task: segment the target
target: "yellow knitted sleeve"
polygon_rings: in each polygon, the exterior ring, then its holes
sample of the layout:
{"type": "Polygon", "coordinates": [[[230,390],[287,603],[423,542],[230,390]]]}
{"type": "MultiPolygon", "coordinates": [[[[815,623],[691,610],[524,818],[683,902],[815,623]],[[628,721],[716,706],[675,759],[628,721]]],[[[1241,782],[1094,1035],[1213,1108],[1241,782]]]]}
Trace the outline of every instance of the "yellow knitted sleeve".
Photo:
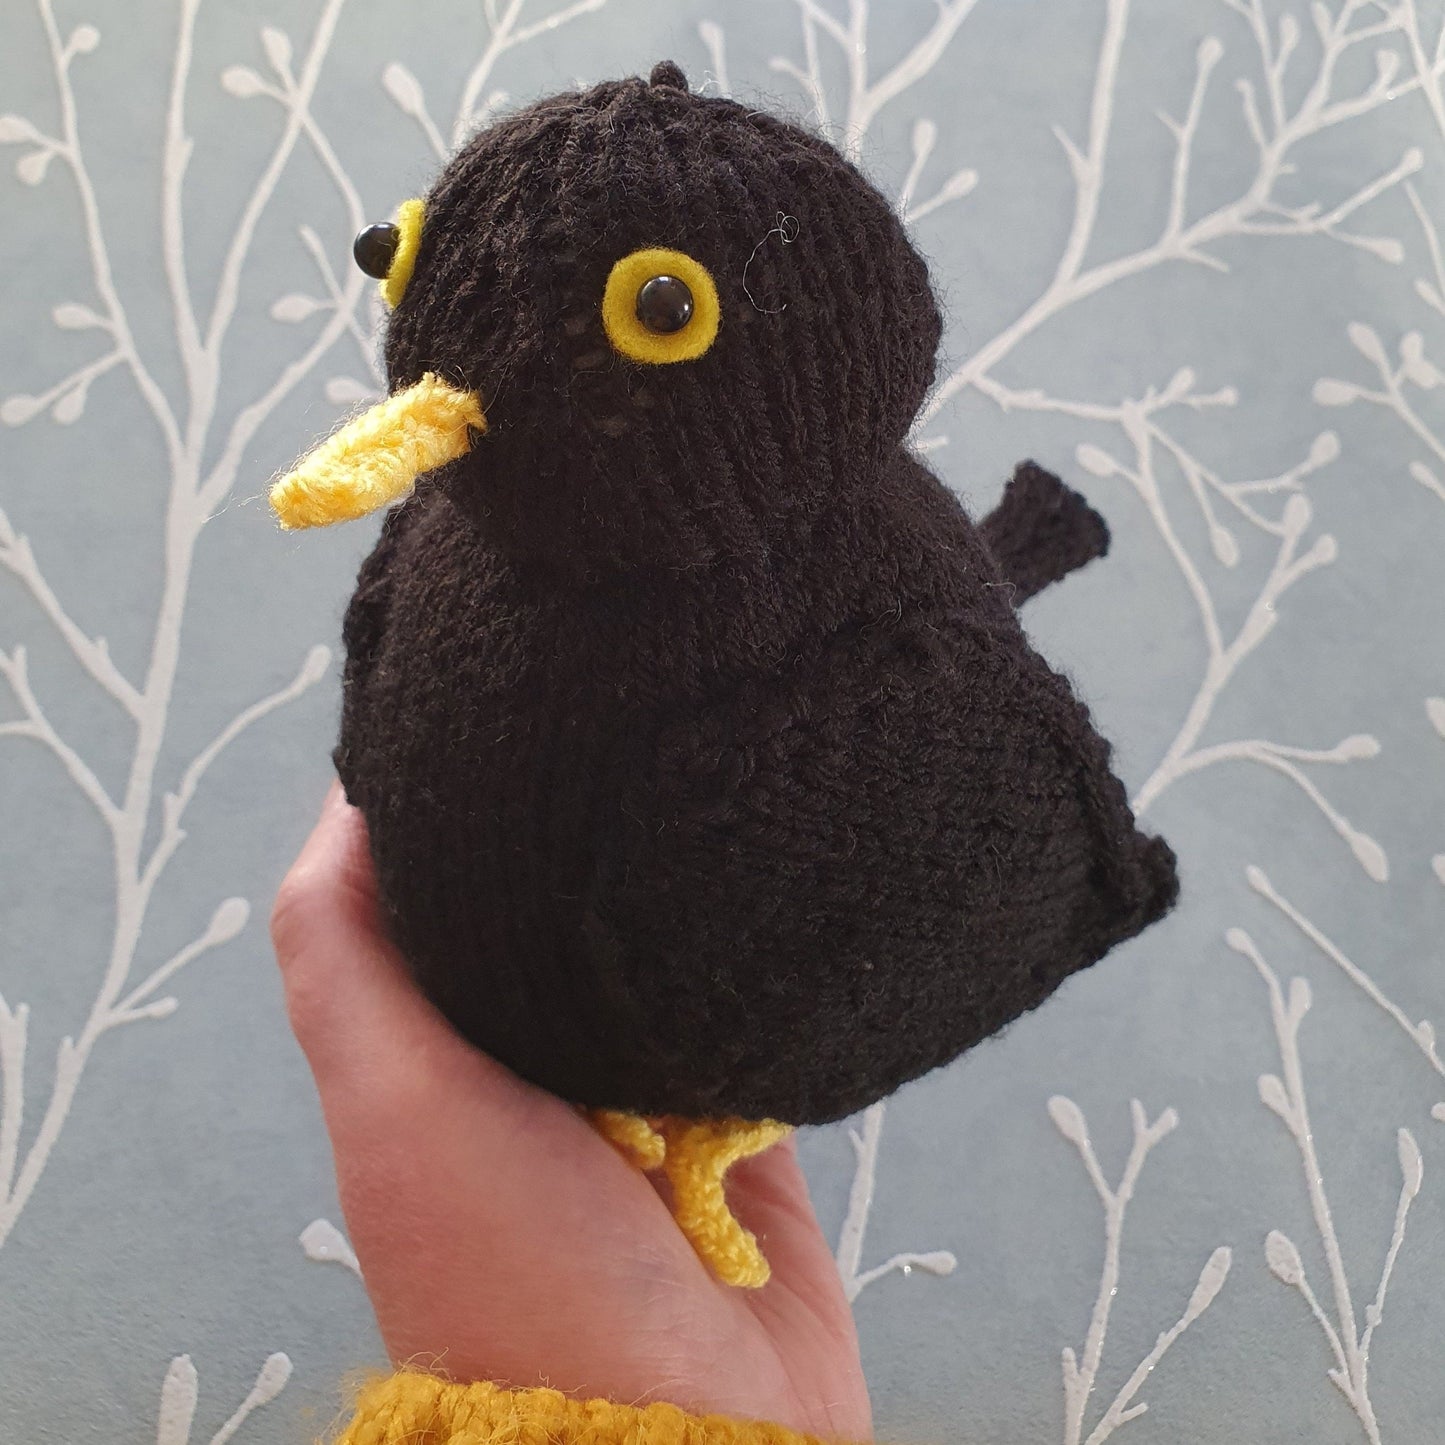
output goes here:
{"type": "Polygon", "coordinates": [[[693,1417],[674,1405],[659,1403],[640,1408],[600,1400],[578,1401],[551,1389],[507,1390],[490,1383],[455,1384],[423,1373],[402,1372],[372,1381],[361,1392],[353,1419],[332,1445],[822,1445],[818,1440],[771,1423],[741,1421],[721,1416],[693,1417]]]}

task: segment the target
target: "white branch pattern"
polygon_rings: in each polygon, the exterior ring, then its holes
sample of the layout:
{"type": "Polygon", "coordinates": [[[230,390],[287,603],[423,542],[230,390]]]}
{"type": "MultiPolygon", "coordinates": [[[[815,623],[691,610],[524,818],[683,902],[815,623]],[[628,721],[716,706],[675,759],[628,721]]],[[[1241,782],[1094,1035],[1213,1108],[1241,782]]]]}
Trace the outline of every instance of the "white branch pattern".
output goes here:
{"type": "Polygon", "coordinates": [[[1406,1037],[1415,1045],[1435,1074],[1445,1080],[1445,1063],[1438,1054],[1436,1030],[1429,1019],[1412,1021],[1402,1008],[1387,996],[1373,977],[1351,959],[1293,904],[1280,894],[1263,869],[1252,864],[1246,871],[1247,881],[1252,889],[1276,908],[1327,958],[1383,1012],[1395,1022],[1406,1037]]]}
{"type": "Polygon", "coordinates": [[[343,1233],[326,1218],[318,1218],[305,1227],[298,1238],[306,1257],[317,1262],[338,1264],[361,1279],[360,1264],[351,1245],[343,1233]]]}
{"type": "MultiPolygon", "coordinates": [[[[1425,489],[1445,504],[1445,417],[1437,417],[1438,401],[1432,412],[1425,398],[1445,383],[1441,368],[1429,357],[1423,331],[1413,328],[1399,337],[1393,361],[1375,328],[1358,320],[1347,328],[1348,341],[1373,369],[1378,386],[1321,376],[1314,387],[1314,399],[1321,406],[1345,407],[1361,401],[1393,413],[1426,455],[1409,461],[1407,473],[1425,489]]],[[[1439,140],[1445,143],[1445,102],[1442,98],[1442,81],[1445,77],[1445,16],[1441,17],[1434,46],[1426,45],[1418,0],[1401,0],[1383,23],[1386,33],[1396,29],[1403,37],[1412,73],[1404,88],[1421,90],[1439,140]]],[[[1415,278],[1414,292],[1425,308],[1420,321],[1438,328],[1445,315],[1445,265],[1439,232],[1414,183],[1403,185],[1420,230],[1428,273],[1415,278]]],[[[1391,239],[1380,241],[1388,260],[1403,261],[1406,252],[1401,242],[1391,239]]],[[[1412,150],[1404,160],[1416,162],[1406,174],[1419,170],[1420,153],[1412,150]]],[[[1400,56],[1385,51],[1398,63],[1400,56]]]]}
{"type": "Polygon", "coordinates": [[[1298,1291],[1322,1333],[1334,1362],[1326,1374],[1352,1409],[1370,1445],[1380,1445],[1381,1432],[1369,1388],[1370,1346],[1382,1319],[1387,1292],[1404,1239],[1410,1208],[1421,1189],[1423,1177],[1422,1155],[1413,1134],[1404,1126],[1397,1130],[1397,1149],[1402,1181],[1392,1229],[1376,1291],[1361,1320],[1357,1314],[1308,1109],[1299,1044],[1300,1025],[1312,1004],[1312,992],[1306,978],[1293,977],[1287,992],[1249,934],[1236,926],[1225,935],[1229,947],[1249,960],[1267,987],[1271,1020],[1281,1060],[1282,1076],[1262,1074],[1257,1081],[1261,1102],[1281,1120],[1297,1147],[1307,1196],[1329,1276],[1334,1314],[1327,1313],[1310,1283],[1296,1243],[1275,1228],[1265,1240],[1265,1261],[1272,1275],[1298,1291]]]}
{"type": "Polygon", "coordinates": [[[835,1257],[846,1295],[850,1302],[855,1301],[867,1286],[895,1271],[907,1275],[915,1268],[937,1276],[949,1276],[957,1267],[956,1257],[949,1251],[899,1252],[877,1265],[864,1269],[862,1265],[865,1236],[872,1208],[886,1104],[878,1101],[861,1114],[861,1130],[849,1125],[847,1132],[854,1156],[854,1171],[845,1219],[840,1230],[835,1257]]]}
{"type": "MultiPolygon", "coordinates": [[[[184,1354],[173,1358],[163,1380],[157,1416],[156,1445],[192,1445],[192,1431],[199,1398],[199,1376],[190,1356],[184,1354]]],[[[253,1413],[273,1401],[285,1387],[294,1372],[292,1362],[286,1354],[276,1351],[264,1361],[249,1392],[234,1412],[210,1437],[209,1445],[225,1445],[233,1439],[253,1413]]]]}
{"type": "MultiPolygon", "coordinates": [[[[7,1240],[36,1188],[64,1126],[96,1043],[112,1029],[169,1015],[178,1001],[156,992],[199,957],[238,936],[250,913],[245,899],[225,899],[197,937],[137,982],[132,977],[155,889],[185,836],[180,821],[212,763],[244,730],[319,681],[330,660],[327,648],[313,647],[293,681],[235,716],[185,769],[173,790],[157,792],[157,776],[179,671],[182,628],[200,533],[233,488],[245,447],[265,420],[349,326],[361,286],[359,277],[335,292],[329,316],[310,344],[219,435],[215,423],[222,379],[222,352],[236,314],[241,281],[262,218],[301,138],[327,150],[309,107],[341,13],[341,0],[325,2],[299,67],[292,75],[290,39],[270,28],[261,40],[280,82],[270,89],[243,66],[226,71],[222,84],[239,96],[265,89],[284,106],[284,125],[236,220],[208,313],[196,305],[184,265],[184,177],[193,148],[185,118],[199,0],[182,0],[166,116],[158,222],[175,334],[184,376],[183,396],[172,399],[139,349],[112,271],[105,223],[83,147],[72,67],[77,56],[95,53],[102,37],[94,26],[81,26],[63,41],[51,0],[35,0],[47,40],[61,117],[61,135],[45,139],[29,121],[9,116],[0,127],[0,142],[35,142],[65,163],[79,196],[96,305],[62,302],[52,313],[58,327],[104,332],[111,346],[101,357],[35,396],[12,396],[0,405],[0,422],[23,426],[48,408],[54,421],[72,425],[83,413],[89,382],[116,364],[126,366],[165,445],[171,478],[164,522],[166,567],[144,677],[136,683],[119,671],[103,638],[92,638],[71,615],[41,571],[32,544],[0,513],[0,562],[20,581],[88,676],[128,714],[135,736],[122,791],[113,796],[76,748],[62,737],[33,688],[24,645],[0,654],[0,668],[22,716],[0,725],[0,736],[28,738],[49,749],[103,822],[113,849],[116,931],[80,1031],[61,1039],[49,1092],[27,1148],[21,1147],[27,1088],[25,1046],[30,1019],[25,1005],[0,1009],[0,1246],[7,1240]],[[160,834],[147,854],[145,841],[159,805],[160,834]]],[[[21,178],[39,184],[45,167],[31,165],[21,178]]]]}
{"type": "Polygon", "coordinates": [[[1211,1306],[1226,1281],[1232,1262],[1232,1250],[1220,1245],[1209,1254],[1181,1316],[1157,1337],[1156,1342],[1119,1389],[1088,1436],[1084,1436],[1085,1418],[1102,1362],[1111,1312],[1120,1288],[1123,1231],[1127,1210],[1150,1152],[1179,1125],[1177,1113],[1168,1107],[1152,1123],[1139,1100],[1131,1100],[1132,1145],[1117,1186],[1108,1184],[1093,1145],[1084,1114],[1073,1100],[1059,1094],[1048,1100],[1048,1113],[1062,1136],[1074,1146],[1104,1210],[1104,1257],[1097,1293],[1082,1352],[1066,1346],[1062,1353],[1065,1424],[1063,1445],[1102,1445],[1125,1423],[1147,1412],[1147,1403],[1135,1399],[1146,1380],[1178,1338],[1211,1306]]]}

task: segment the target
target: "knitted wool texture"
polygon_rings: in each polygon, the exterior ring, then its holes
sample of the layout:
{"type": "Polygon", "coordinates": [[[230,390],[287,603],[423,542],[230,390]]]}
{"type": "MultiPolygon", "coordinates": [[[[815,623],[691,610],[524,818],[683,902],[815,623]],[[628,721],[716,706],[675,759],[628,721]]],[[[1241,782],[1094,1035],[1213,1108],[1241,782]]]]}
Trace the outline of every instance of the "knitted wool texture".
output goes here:
{"type": "Polygon", "coordinates": [[[640,1408],[601,1400],[576,1400],[550,1389],[507,1390],[490,1383],[456,1384],[422,1373],[403,1372],[373,1381],[361,1391],[353,1419],[332,1445],[822,1445],[817,1439],[774,1424],[739,1420],[716,1415],[694,1416],[664,1402],[640,1408]]]}
{"type": "Polygon", "coordinates": [[[416,477],[466,453],[471,444],[471,432],[485,432],[486,422],[474,395],[449,388],[428,372],[418,382],[344,425],[306,458],[306,469],[283,476],[271,489],[270,502],[284,528],[324,525],[361,516],[408,495],[416,477]]]}
{"type": "Polygon", "coordinates": [[[1025,465],[981,529],[903,443],[932,377],[941,324],[924,267],[886,201],[822,139],[727,100],[690,95],[674,66],[541,102],[482,132],[449,164],[429,196],[415,272],[389,326],[387,361],[393,390],[433,373],[480,396],[489,433],[388,516],[350,608],[339,773],[366,819],[389,922],[421,985],[462,1033],[525,1077],[583,1105],[643,1114],[821,1123],[853,1112],[995,1032],[1170,907],[1178,887],[1168,846],[1139,833],[1085,708],[1026,642],[1012,605],[1105,549],[1108,533],[1083,501],[1042,470],[1025,465]],[[623,358],[606,341],[600,303],[613,264],[649,245],[685,251],[715,278],[722,316],[714,345],[697,361],[654,367],[623,358]]]}
{"type": "Polygon", "coordinates": [[[592,1110],[592,1124],[644,1172],[664,1168],[671,1189],[671,1210],[683,1232],[722,1282],[746,1288],[762,1287],[772,1275],[753,1233],[740,1224],[726,1205],[723,1183],[728,1170],[739,1161],[763,1152],[790,1134],[789,1126],[772,1122],[661,1120],[659,1131],[639,1115],[606,1110],[592,1110]]]}

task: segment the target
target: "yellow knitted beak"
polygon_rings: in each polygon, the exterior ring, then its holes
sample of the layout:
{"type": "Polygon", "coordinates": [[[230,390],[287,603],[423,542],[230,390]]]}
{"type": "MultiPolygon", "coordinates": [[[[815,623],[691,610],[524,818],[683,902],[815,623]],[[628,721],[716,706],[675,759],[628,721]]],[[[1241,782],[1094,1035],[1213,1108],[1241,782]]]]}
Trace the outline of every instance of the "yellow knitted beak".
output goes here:
{"type": "Polygon", "coordinates": [[[316,527],[358,518],[407,497],[419,476],[468,453],[473,432],[485,433],[487,423],[477,395],[450,386],[433,373],[426,373],[419,382],[389,397],[341,427],[272,486],[269,501],[284,530],[316,527]]]}

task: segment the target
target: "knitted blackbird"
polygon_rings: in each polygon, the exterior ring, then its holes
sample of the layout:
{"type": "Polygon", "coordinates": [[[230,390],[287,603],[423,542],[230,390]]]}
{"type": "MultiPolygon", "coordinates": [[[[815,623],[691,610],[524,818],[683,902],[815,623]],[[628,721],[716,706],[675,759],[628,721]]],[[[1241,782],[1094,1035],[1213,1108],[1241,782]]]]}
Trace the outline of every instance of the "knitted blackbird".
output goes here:
{"type": "Polygon", "coordinates": [[[753,108],[690,93],[677,67],[544,100],[479,133],[396,224],[363,233],[357,254],[396,302],[385,346],[392,397],[277,485],[273,501],[290,526],[356,514],[418,487],[386,520],[350,608],[338,772],[366,819],[389,925],[423,988],[465,1036],[530,1080],[578,1103],[639,1115],[819,1123],[857,1110],[989,1036],[1171,907],[1177,887],[1170,848],[1139,832],[1085,707],[1027,643],[1014,606],[1107,548],[1104,522],[1053,476],[1026,462],[981,526],[905,447],[906,433],[932,378],[941,324],[925,268],[888,203],[826,142],[753,108]]]}

